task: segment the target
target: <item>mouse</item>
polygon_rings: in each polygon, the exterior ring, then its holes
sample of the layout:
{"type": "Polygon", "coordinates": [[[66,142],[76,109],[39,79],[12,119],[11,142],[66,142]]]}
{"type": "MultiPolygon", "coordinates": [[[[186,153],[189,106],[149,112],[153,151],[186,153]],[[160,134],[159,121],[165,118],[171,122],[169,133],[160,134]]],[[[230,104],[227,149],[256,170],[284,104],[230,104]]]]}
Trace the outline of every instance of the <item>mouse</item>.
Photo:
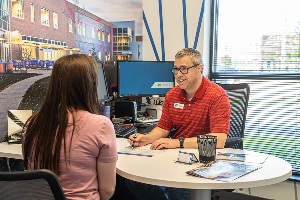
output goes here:
{"type": "Polygon", "coordinates": [[[140,128],[146,128],[147,126],[147,124],[143,123],[139,123],[135,125],[135,127],[140,128]]]}

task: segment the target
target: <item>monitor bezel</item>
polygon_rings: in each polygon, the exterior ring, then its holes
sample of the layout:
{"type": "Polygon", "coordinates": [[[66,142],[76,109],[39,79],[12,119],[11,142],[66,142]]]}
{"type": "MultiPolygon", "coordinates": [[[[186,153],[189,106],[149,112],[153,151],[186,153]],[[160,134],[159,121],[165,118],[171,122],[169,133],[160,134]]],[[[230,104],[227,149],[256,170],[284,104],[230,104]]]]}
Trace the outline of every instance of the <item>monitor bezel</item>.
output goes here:
{"type": "MultiPolygon", "coordinates": [[[[118,60],[117,63],[117,78],[118,94],[117,94],[119,98],[126,97],[140,97],[153,96],[158,97],[156,96],[163,97],[167,94],[166,93],[158,94],[136,94],[124,95],[120,95],[120,81],[119,64],[122,62],[146,62],[150,63],[152,62],[169,63],[173,63],[172,67],[174,65],[174,61],[154,61],[136,60],[118,60]]],[[[173,74],[172,77],[173,87],[171,89],[174,87],[175,87],[175,78],[173,74]]],[[[170,72],[172,75],[171,69],[170,67],[170,72]]]]}

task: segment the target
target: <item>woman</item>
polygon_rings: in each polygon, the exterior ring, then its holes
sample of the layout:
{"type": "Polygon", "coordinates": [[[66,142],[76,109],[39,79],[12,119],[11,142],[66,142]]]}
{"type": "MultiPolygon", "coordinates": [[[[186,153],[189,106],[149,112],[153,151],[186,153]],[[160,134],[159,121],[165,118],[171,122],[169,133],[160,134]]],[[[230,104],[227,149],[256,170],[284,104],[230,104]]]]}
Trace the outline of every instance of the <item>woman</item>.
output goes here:
{"type": "Polygon", "coordinates": [[[116,179],[116,163],[117,159],[116,138],[113,126],[110,120],[106,117],[100,115],[100,107],[97,96],[97,64],[93,58],[82,54],[75,54],[62,57],[55,62],[50,79],[46,97],[44,102],[40,110],[28,120],[25,126],[22,146],[25,166],[28,170],[41,169],[47,169],[51,170],[57,174],[66,196],[69,199],[99,199],[104,200],[108,199],[112,196],[115,189],[116,179]]]}

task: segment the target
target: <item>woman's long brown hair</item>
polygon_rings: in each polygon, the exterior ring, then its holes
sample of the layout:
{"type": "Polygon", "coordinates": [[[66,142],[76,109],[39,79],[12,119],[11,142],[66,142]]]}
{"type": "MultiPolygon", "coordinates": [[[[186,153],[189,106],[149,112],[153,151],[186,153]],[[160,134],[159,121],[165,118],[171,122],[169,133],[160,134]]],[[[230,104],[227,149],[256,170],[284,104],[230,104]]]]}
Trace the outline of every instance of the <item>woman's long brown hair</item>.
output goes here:
{"type": "MultiPolygon", "coordinates": [[[[74,54],[62,57],[55,62],[50,79],[45,100],[40,110],[29,119],[26,124],[26,134],[23,145],[24,145],[24,159],[25,167],[28,168],[30,159],[33,159],[33,165],[35,170],[41,168],[51,170],[60,176],[60,157],[62,148],[63,148],[65,159],[70,160],[67,158],[66,139],[66,129],[68,125],[68,111],[84,110],[96,114],[100,114],[100,107],[97,95],[97,63],[93,58],[83,54],[74,54]]],[[[75,121],[73,120],[73,127],[75,127],[75,121]]],[[[74,128],[71,137],[72,139],[74,132],[74,128]]],[[[70,144],[71,145],[72,140],[71,138],[70,144]]]]}

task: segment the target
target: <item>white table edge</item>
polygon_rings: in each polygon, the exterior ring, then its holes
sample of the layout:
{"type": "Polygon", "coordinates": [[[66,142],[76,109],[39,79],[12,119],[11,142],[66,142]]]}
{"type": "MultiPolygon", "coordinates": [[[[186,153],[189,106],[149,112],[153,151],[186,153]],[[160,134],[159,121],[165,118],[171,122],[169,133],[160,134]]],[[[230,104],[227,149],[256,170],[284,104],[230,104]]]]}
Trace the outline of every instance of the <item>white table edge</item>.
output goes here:
{"type": "MultiPolygon", "coordinates": [[[[255,181],[247,182],[247,186],[241,187],[241,184],[238,182],[232,181],[234,182],[229,182],[226,184],[220,185],[219,184],[218,189],[227,189],[232,188],[230,189],[249,188],[264,186],[271,185],[281,182],[285,181],[292,176],[292,171],[290,170],[291,171],[287,174],[283,175],[279,177],[272,178],[264,181],[259,180],[255,181]]],[[[177,182],[179,181],[174,182],[167,180],[168,181],[145,178],[127,173],[117,169],[117,174],[118,174],[123,177],[131,180],[143,183],[161,186],[164,186],[178,188],[182,188],[182,184],[183,182],[177,182]]],[[[215,184],[219,181],[214,181],[211,183],[205,183],[206,186],[202,186],[201,189],[216,189],[215,184]]],[[[184,182],[185,186],[186,188],[193,189],[199,189],[199,183],[190,183],[184,182]]],[[[196,177],[194,178],[198,178],[200,177],[196,177]]]]}

